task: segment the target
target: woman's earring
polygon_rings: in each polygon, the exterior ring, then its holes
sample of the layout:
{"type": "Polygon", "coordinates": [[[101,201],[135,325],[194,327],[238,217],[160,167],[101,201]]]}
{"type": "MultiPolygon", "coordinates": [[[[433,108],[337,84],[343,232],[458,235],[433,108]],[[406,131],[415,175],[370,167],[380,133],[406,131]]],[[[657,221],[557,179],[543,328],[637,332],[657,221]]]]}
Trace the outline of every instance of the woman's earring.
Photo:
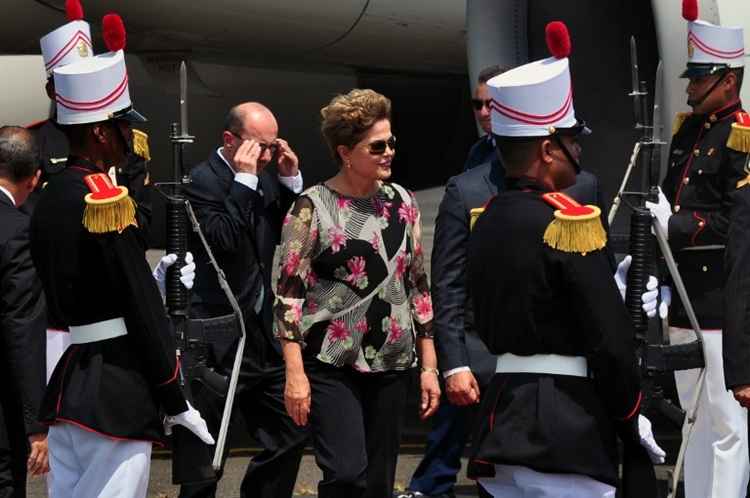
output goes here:
{"type": "Polygon", "coordinates": [[[351,168],[351,161],[348,159],[347,158],[345,165],[347,168],[351,168]]]}

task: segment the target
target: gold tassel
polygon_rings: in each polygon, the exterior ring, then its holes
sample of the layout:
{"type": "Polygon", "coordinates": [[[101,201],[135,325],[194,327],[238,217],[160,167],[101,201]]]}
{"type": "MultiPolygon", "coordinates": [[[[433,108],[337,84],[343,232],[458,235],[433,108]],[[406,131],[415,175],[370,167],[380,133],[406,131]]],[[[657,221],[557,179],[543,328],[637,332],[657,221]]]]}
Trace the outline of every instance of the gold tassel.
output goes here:
{"type": "Polygon", "coordinates": [[[746,153],[750,153],[750,127],[744,126],[734,122],[731,127],[731,131],[727,143],[728,147],[739,152],[746,153]]]}
{"type": "Polygon", "coordinates": [[[135,217],[136,209],[136,205],[133,199],[126,195],[121,198],[116,200],[104,203],[99,202],[95,203],[87,202],[84,214],[83,223],[85,227],[89,232],[99,234],[112,232],[116,231],[121,232],[130,225],[137,226],[137,222],[135,217]]]}
{"type": "Polygon", "coordinates": [[[580,216],[565,216],[559,210],[555,212],[555,218],[548,226],[543,237],[545,243],[552,248],[565,252],[575,252],[584,255],[588,253],[605,247],[607,240],[607,236],[600,218],[600,209],[594,206],[588,206],[594,208],[594,213],[580,216]]]}
{"type": "Polygon", "coordinates": [[[133,137],[133,152],[147,161],[151,161],[150,150],[148,140],[148,135],[144,132],[140,130],[136,129],[132,129],[133,137]]]}
{"type": "Polygon", "coordinates": [[[474,229],[473,228],[476,222],[480,215],[484,212],[485,208],[481,207],[482,208],[474,208],[470,210],[470,231],[474,229]]]}
{"type": "Polygon", "coordinates": [[[673,122],[672,129],[672,136],[676,135],[679,130],[686,119],[688,117],[692,114],[688,112],[678,112],[675,117],[673,122]]]}

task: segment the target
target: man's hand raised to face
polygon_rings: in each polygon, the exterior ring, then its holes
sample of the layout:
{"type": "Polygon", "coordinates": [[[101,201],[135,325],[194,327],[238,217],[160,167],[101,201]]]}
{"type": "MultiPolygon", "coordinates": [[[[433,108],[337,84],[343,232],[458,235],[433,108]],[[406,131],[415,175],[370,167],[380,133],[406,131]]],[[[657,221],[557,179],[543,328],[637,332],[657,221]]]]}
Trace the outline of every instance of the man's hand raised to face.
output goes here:
{"type": "Polygon", "coordinates": [[[260,144],[255,140],[252,139],[248,140],[244,140],[237,149],[233,158],[234,166],[237,172],[245,173],[249,173],[254,175],[258,175],[258,161],[261,151],[260,144]]]}
{"type": "Polygon", "coordinates": [[[278,156],[277,163],[280,176],[289,177],[295,177],[299,172],[299,161],[297,156],[286,141],[283,139],[279,138],[275,140],[278,145],[278,156]]]}

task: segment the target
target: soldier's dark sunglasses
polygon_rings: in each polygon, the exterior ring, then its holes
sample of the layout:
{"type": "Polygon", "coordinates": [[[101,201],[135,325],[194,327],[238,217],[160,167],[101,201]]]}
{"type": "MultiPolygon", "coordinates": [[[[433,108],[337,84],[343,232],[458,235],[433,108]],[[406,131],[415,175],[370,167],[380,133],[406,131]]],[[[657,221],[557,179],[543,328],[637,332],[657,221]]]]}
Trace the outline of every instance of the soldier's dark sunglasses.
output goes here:
{"type": "Polygon", "coordinates": [[[491,99],[484,100],[482,99],[476,99],[474,98],[471,100],[473,108],[478,111],[485,107],[485,106],[489,108],[490,107],[491,99]]]}
{"type": "Polygon", "coordinates": [[[368,149],[371,155],[383,155],[386,151],[386,147],[388,147],[395,152],[396,146],[396,136],[392,136],[386,140],[377,140],[372,142],[368,144],[368,149]]]}
{"type": "MultiPolygon", "coordinates": [[[[260,152],[261,156],[267,149],[270,151],[272,158],[278,152],[279,146],[275,141],[269,144],[263,143],[257,140],[256,140],[260,147],[260,152]]],[[[243,137],[234,131],[228,130],[232,135],[241,140],[250,140],[250,139],[243,137]]]]}

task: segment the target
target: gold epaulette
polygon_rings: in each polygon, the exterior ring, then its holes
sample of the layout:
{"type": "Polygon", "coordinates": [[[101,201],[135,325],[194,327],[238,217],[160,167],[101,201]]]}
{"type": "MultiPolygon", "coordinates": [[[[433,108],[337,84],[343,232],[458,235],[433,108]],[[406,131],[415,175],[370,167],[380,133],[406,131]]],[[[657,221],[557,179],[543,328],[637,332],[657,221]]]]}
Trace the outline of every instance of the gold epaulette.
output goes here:
{"type": "Polygon", "coordinates": [[[96,234],[115,232],[121,232],[130,225],[137,226],[135,201],[129,196],[127,187],[113,185],[108,175],[104,173],[95,173],[83,178],[90,191],[85,197],[86,206],[84,211],[83,224],[88,231],[96,234]]]}
{"type": "Polygon", "coordinates": [[[746,153],[750,153],[750,117],[747,113],[739,112],[735,116],[735,121],[731,126],[731,130],[726,145],[730,148],[739,152],[746,153]]]}
{"type": "Polygon", "coordinates": [[[545,201],[556,209],[554,213],[554,218],[545,231],[543,238],[544,242],[551,248],[565,252],[573,252],[585,255],[590,252],[604,248],[607,242],[607,236],[600,218],[601,211],[598,207],[590,205],[581,205],[573,199],[560,192],[552,192],[541,196],[545,201]]]}
{"type": "Polygon", "coordinates": [[[148,135],[144,132],[140,130],[136,129],[132,129],[133,137],[133,152],[147,161],[151,161],[150,150],[148,140],[148,135]]]}
{"type": "Polygon", "coordinates": [[[482,207],[478,208],[472,208],[470,211],[470,231],[474,229],[473,228],[477,220],[481,214],[485,211],[485,207],[482,207]]]}
{"type": "Polygon", "coordinates": [[[676,135],[679,130],[684,122],[692,113],[688,112],[678,112],[675,117],[673,122],[672,129],[672,136],[676,135]]]}

